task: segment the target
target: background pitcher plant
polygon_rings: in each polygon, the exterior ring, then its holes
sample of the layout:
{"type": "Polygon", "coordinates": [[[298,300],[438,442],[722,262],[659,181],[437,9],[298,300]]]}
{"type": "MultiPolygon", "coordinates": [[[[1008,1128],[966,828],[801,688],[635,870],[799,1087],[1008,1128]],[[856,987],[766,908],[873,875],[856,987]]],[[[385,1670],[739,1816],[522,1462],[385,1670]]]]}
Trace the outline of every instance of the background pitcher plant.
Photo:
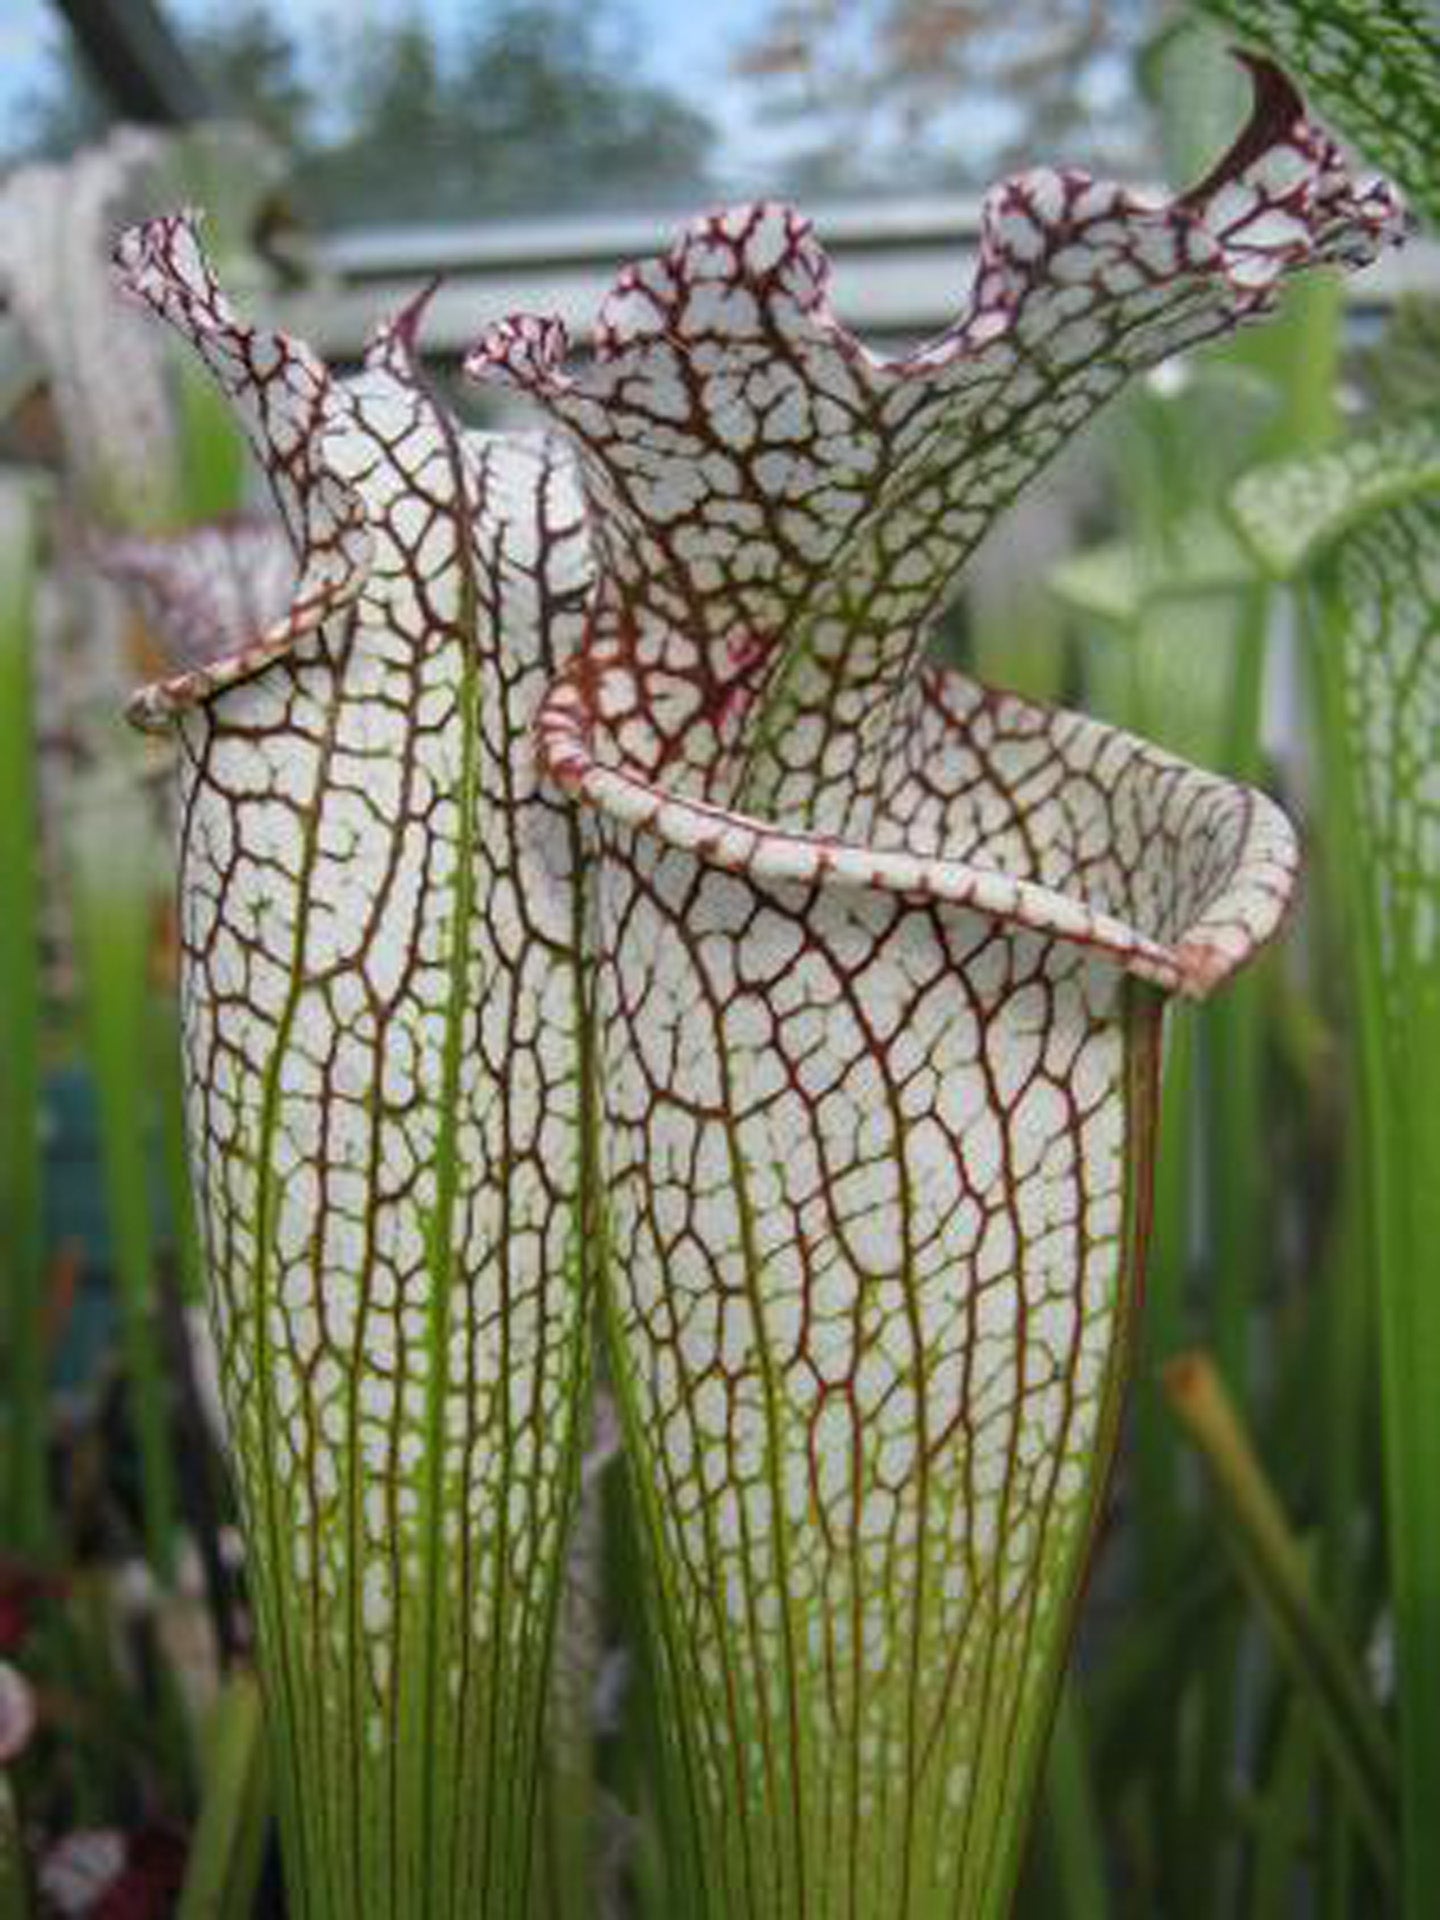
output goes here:
{"type": "Polygon", "coordinates": [[[664,1696],[676,1909],[727,1915],[995,1913],[1007,1904],[1113,1435],[1143,1256],[1165,996],[1209,993],[1275,931],[1295,877],[1294,836],[1269,801],[1116,731],[923,664],[957,571],[1000,510],[1129,375],[1267,310],[1291,269],[1366,262],[1401,224],[1388,188],[1359,188],[1276,69],[1258,65],[1254,119],[1205,182],[1168,204],[1060,171],[1019,175],[990,196],[971,305],[948,335],[899,362],[874,358],[830,314],[826,264],[804,222],[782,207],[746,207],[696,223],[667,258],[627,270],[598,321],[593,362],[568,374],[558,322],[517,318],[484,338],[469,367],[537,397],[554,432],[501,438],[463,431],[427,390],[417,364],[418,305],[381,333],[362,374],[338,381],[302,346],[233,315],[182,218],[140,228],[121,250],[128,283],[192,340],[244,416],[292,537],[298,578],[263,633],[237,615],[226,533],[127,557],[188,637],[190,669],[139,696],[139,717],[178,726],[184,754],[181,886],[189,1118],[298,1911],[319,1916],[528,1912],[546,1670],[584,1421],[591,1294],[597,1292],[639,1506],[664,1696]]]}

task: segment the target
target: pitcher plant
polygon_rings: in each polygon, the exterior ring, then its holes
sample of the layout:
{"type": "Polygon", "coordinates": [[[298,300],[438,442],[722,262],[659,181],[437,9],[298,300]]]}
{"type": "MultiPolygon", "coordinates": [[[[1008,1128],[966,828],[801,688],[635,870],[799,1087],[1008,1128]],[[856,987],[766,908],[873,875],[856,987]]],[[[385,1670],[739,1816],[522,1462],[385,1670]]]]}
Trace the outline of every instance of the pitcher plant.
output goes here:
{"type": "Polygon", "coordinates": [[[728,1915],[995,1913],[1007,1905],[1113,1440],[1143,1258],[1165,1000],[1217,988],[1279,925],[1296,873],[1295,837],[1270,801],[1110,729],[923,664],[927,635],[986,526],[1127,376],[1269,309],[1290,270],[1367,261],[1400,224],[1389,189],[1357,186],[1277,70],[1257,64],[1253,120],[1200,186],[1162,203],[1064,171],[1023,174],[989,196],[970,307],[945,337],[897,362],[869,354],[830,313],[827,265],[807,225],[784,207],[743,207],[695,223],[666,258],[627,270],[598,319],[593,360],[569,373],[558,322],[516,318],[478,344],[469,369],[534,395],[548,430],[501,437],[461,429],[427,387],[416,349],[423,302],[381,332],[361,374],[338,380],[303,346],[233,314],[183,217],[140,228],[121,249],[128,284],[193,341],[247,422],[294,544],[296,581],[263,632],[235,614],[238,571],[174,545],[136,563],[192,639],[191,668],[139,695],[138,717],[180,732],[185,1036],[191,1135],[277,1757],[291,1893],[305,1915],[524,1914],[532,1894],[539,1739],[598,1305],[640,1511],[666,1707],[668,1842],[679,1910],[728,1915]]]}

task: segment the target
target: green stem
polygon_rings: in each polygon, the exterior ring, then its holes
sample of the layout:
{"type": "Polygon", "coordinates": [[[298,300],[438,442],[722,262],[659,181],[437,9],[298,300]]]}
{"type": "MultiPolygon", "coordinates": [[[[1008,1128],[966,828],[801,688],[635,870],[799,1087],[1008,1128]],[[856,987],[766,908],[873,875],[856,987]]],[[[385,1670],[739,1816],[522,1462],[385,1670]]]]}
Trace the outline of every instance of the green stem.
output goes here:
{"type": "MultiPolygon", "coordinates": [[[[1346,1630],[1355,1633],[1363,1622],[1367,1551],[1365,1525],[1373,1416],[1374,1335],[1364,1261],[1365,1213],[1361,1174],[1353,1159],[1347,1164],[1323,1290],[1326,1429],[1323,1471],[1319,1574],[1346,1630]]],[[[1331,1790],[1322,1824],[1321,1911],[1332,1920],[1355,1911],[1357,1854],[1355,1833],[1341,1796],[1331,1790]]]]}
{"type": "MultiPolygon", "coordinates": [[[[1264,1239],[1258,1230],[1264,1211],[1267,1161],[1263,1146],[1263,996],[1266,976],[1262,970],[1240,980],[1206,1012],[1204,1069],[1207,1115],[1207,1162],[1213,1205],[1213,1257],[1216,1355],[1235,1392],[1248,1391],[1249,1333],[1254,1321],[1264,1239]]],[[[1228,720],[1227,765],[1236,778],[1255,781],[1260,775],[1260,733],[1270,596],[1263,588],[1251,588],[1240,597],[1228,720]]]]}
{"type": "Polygon", "coordinates": [[[1274,1760],[1259,1810],[1253,1881],[1249,1908],[1254,1920],[1269,1920],[1290,1910],[1290,1899],[1313,1800],[1314,1740],[1300,1705],[1291,1700],[1284,1712],[1274,1760]]]}
{"type": "Polygon", "coordinates": [[[101,1169],[121,1319],[122,1348],[140,1464],[142,1510],[147,1555],[160,1580],[170,1585],[175,1573],[177,1499],[166,1412],[165,1375],[159,1348],[146,1122],[152,1110],[144,1041],[148,1023],[147,957],[151,900],[141,859],[144,829],[134,797],[125,793],[102,806],[96,796],[84,808],[75,841],[75,922],[89,1054],[99,1112],[101,1169]]]}
{"type": "MultiPolygon", "coordinates": [[[[1186,1293],[1193,1197],[1192,1170],[1197,1118],[1196,1060],[1198,1015],[1192,1007],[1177,1005],[1167,1014],[1165,1065],[1152,1234],[1142,1326],[1142,1359],[1134,1389],[1134,1433],[1135,1515],[1141,1550],[1140,1577],[1147,1611],[1153,1611],[1170,1600],[1185,1553],[1188,1530],[1177,1438],[1165,1408],[1159,1382],[1161,1366],[1186,1342],[1186,1293]]],[[[1144,1777],[1150,1824],[1160,1843],[1157,1859],[1161,1890],[1168,1898],[1177,1855],[1172,1840],[1180,1827],[1178,1719],[1171,1721],[1155,1744],[1144,1777]]]]}
{"type": "MultiPolygon", "coordinates": [[[[1249,1396],[1252,1332],[1257,1322],[1269,1243],[1263,1227],[1268,1185],[1274,1180],[1265,1149],[1264,1073],[1265,999],[1270,976],[1268,956],[1205,1011],[1201,1035],[1203,1154],[1208,1240],[1206,1256],[1213,1345],[1222,1372],[1236,1394],[1249,1396]]],[[[1232,1850],[1227,1845],[1227,1803],[1233,1777],[1241,1636],[1232,1609],[1207,1640],[1196,1700],[1197,1719],[1182,1832],[1201,1837],[1187,1871],[1192,1911],[1213,1913],[1232,1850]]],[[[1257,782],[1261,773],[1260,737],[1271,595],[1264,587],[1250,586],[1234,594],[1232,661],[1224,705],[1225,761],[1235,777],[1257,782]]]]}
{"type": "Polygon", "coordinates": [[[1191,1352],[1172,1361],[1165,1371],[1166,1390],[1176,1414],[1203,1456],[1228,1525],[1226,1537],[1276,1650],[1314,1718],[1316,1730],[1386,1883],[1393,1883],[1397,1871],[1393,1805],[1395,1761],[1390,1742],[1335,1622],[1314,1594],[1304,1553],[1256,1456],[1215,1367],[1205,1355],[1191,1352]]]}
{"type": "Polygon", "coordinates": [[[33,531],[29,500],[18,489],[8,488],[0,500],[0,1213],[0,1318],[5,1330],[6,1473],[3,1494],[7,1539],[23,1553],[44,1555],[51,1533],[46,1487],[45,1401],[46,1365],[43,1317],[42,1172],[40,1113],[40,1058],[41,1001],[32,635],[33,531]]]}
{"type": "Polygon", "coordinates": [[[1068,1682],[1062,1691],[1053,1730],[1046,1781],[1046,1798],[1054,1868],[1066,1920],[1103,1920],[1109,1911],[1099,1814],[1094,1795],[1082,1705],[1073,1682],[1068,1682]]]}
{"type": "Polygon", "coordinates": [[[1144,1356],[1135,1395],[1135,1459],[1137,1516],[1145,1550],[1146,1592],[1157,1598],[1170,1592],[1172,1574],[1184,1547],[1183,1508],[1179,1493],[1178,1449],[1159,1389],[1159,1367],[1185,1344],[1185,1292],[1191,1212],[1191,1159],[1194,1143],[1195,1076],[1194,1069],[1196,1018],[1191,1008],[1176,1005],[1169,1014],[1151,1245],[1143,1322],[1144,1356]]]}
{"type": "Polygon", "coordinates": [[[179,1920],[247,1920],[253,1912],[269,1821],[270,1799],[262,1702],[258,1682],[243,1671],[230,1678],[216,1705],[210,1733],[200,1814],[191,1847],[177,1913],[179,1920]]]}

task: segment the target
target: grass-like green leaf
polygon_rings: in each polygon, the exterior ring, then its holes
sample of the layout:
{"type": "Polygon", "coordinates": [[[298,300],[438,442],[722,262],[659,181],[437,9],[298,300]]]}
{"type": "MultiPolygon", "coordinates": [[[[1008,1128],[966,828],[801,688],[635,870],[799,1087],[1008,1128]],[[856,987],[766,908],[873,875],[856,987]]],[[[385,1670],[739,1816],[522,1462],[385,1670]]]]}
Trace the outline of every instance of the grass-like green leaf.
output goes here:
{"type": "Polygon", "coordinates": [[[41,1007],[33,637],[35,506],[27,489],[12,482],[0,489],[0,1290],[4,1392],[0,1420],[5,1461],[3,1492],[6,1537],[24,1552],[42,1553],[49,1533],[46,1487],[46,1354],[43,1328],[41,1094],[40,1077],[41,1007]]]}
{"type": "Polygon", "coordinates": [[[202,1774],[200,1811],[188,1852],[185,1877],[177,1911],[177,1920],[251,1920],[271,1811],[263,1707],[258,1683],[251,1673],[240,1671],[227,1681],[212,1710],[202,1774]]]}
{"type": "Polygon", "coordinates": [[[149,1064],[150,996],[149,960],[158,892],[152,850],[152,825],[140,796],[128,781],[105,785],[95,782],[75,807],[71,855],[74,931],[88,1063],[93,1077],[99,1120],[101,1171],[118,1302],[130,1415],[139,1455],[144,1529],[148,1558],[162,1582],[172,1581],[176,1567],[177,1494],[160,1326],[156,1241],[151,1192],[152,1081],[149,1064]]]}
{"type": "Polygon", "coordinates": [[[1060,1694],[1046,1773],[1045,1802],[1052,1871],[1065,1920],[1104,1920],[1110,1907],[1100,1813],[1091,1776],[1083,1709],[1073,1687],[1068,1685],[1060,1694]]]}
{"type": "Polygon", "coordinates": [[[1395,1754],[1357,1662],[1349,1652],[1337,1625],[1315,1595],[1305,1557],[1212,1362],[1202,1353],[1177,1356],[1166,1369],[1166,1387],[1174,1412],[1201,1451],[1229,1529],[1227,1535],[1276,1646],[1304,1700],[1372,1850],[1375,1864],[1387,1888],[1399,1881],[1394,1818],[1395,1754]]]}

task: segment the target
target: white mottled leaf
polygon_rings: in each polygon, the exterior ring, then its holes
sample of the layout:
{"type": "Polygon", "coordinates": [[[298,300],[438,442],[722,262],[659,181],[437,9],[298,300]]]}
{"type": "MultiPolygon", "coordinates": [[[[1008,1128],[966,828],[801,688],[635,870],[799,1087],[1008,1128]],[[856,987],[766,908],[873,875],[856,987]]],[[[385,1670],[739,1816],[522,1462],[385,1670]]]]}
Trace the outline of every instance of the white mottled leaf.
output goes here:
{"type": "Polygon", "coordinates": [[[1230,503],[1239,529],[1263,566],[1278,578],[1292,578],[1344,532],[1388,508],[1440,488],[1440,418],[1431,413],[1369,435],[1355,437],[1333,450],[1255,469],[1236,485],[1230,503]]]}

